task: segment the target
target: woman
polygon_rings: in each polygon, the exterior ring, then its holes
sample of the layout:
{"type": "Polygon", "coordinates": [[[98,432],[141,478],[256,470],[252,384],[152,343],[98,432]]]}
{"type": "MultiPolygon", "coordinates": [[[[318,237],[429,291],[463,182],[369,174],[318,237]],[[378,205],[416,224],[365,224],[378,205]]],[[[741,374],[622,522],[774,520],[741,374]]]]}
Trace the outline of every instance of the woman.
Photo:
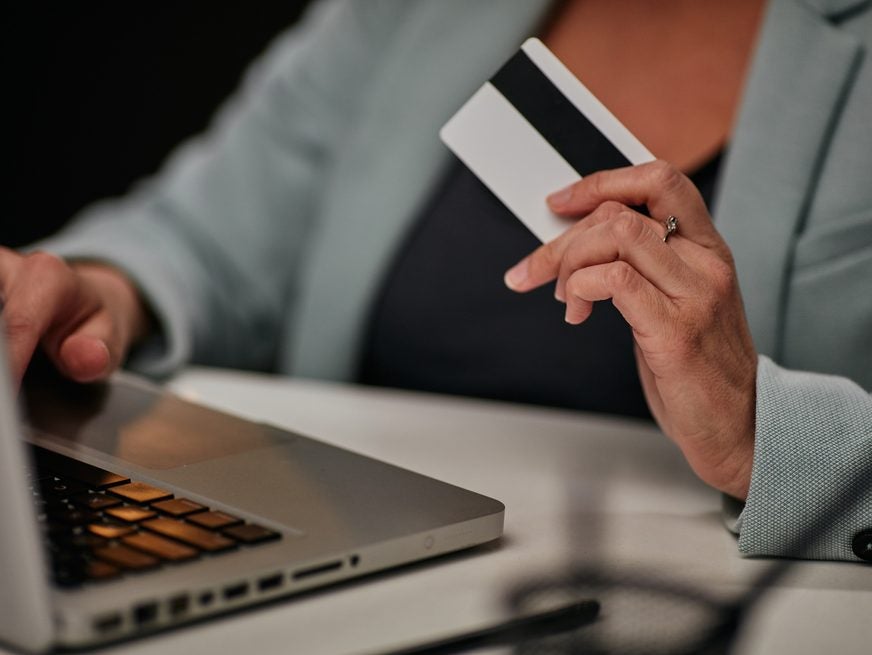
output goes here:
{"type": "MultiPolygon", "coordinates": [[[[741,552],[857,560],[851,543],[872,524],[872,495],[865,495],[836,527],[799,549],[793,537],[820,521],[821,501],[838,494],[841,468],[872,472],[872,377],[869,340],[872,311],[866,288],[872,266],[868,177],[871,168],[866,99],[872,97],[872,74],[859,55],[872,41],[867,3],[846,0],[813,9],[797,0],[775,0],[767,13],[737,124],[733,117],[762,8],[759,2],[615,2],[321,2],[302,25],[277,44],[249,77],[244,94],[224,110],[209,136],[178,151],[158,181],[120,202],[94,209],[67,233],[41,247],[79,261],[69,265],[48,255],[1,254],[0,269],[15,376],[20,376],[38,341],[65,373],[84,381],[106,376],[137,343],[131,366],[159,374],[192,359],[215,364],[279,369],[293,374],[430,388],[566,404],[615,412],[609,401],[589,400],[601,379],[586,368],[602,350],[618,370],[616,390],[628,379],[626,359],[633,348],[648,407],[703,481],[746,503],[739,528],[741,552]],[[460,280],[500,279],[492,252],[512,230],[456,163],[453,169],[436,137],[437,129],[530,33],[537,33],[655,154],[669,161],[595,174],[549,199],[554,211],[580,220],[562,236],[532,253],[506,274],[506,285],[524,292],[554,280],[569,324],[587,319],[593,301],[610,298],[633,332],[621,333],[606,319],[594,339],[549,337],[546,356],[563,361],[544,369],[545,398],[525,379],[529,363],[501,369],[506,353],[532,352],[558,321],[518,297],[500,300],[494,287],[453,290],[438,282],[460,271],[460,280]],[[704,200],[685,174],[701,170],[728,146],[713,225],[704,200]],[[837,377],[789,372],[758,351],[792,367],[841,374],[837,377]],[[845,321],[817,320],[810,306],[837,312],[845,321]],[[440,271],[429,287],[405,284],[435,270],[440,271]],[[664,242],[665,219],[678,216],[678,230],[664,242]],[[442,317],[460,336],[440,341],[442,317]],[[421,354],[449,365],[434,370],[417,359],[421,354]],[[443,223],[466,212],[463,225],[443,223]],[[742,307],[741,280],[751,328],[742,307]]],[[[534,244],[517,240],[519,260],[534,244]]]]}

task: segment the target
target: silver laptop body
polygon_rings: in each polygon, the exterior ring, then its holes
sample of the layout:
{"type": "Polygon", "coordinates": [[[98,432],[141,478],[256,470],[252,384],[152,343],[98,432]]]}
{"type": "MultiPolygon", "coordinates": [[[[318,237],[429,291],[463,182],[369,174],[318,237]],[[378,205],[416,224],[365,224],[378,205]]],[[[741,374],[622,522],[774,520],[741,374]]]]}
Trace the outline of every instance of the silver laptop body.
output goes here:
{"type": "MultiPolygon", "coordinates": [[[[54,646],[86,646],[142,634],[278,597],[487,542],[502,535],[504,506],[496,500],[275,427],[244,420],[192,404],[129,375],[117,374],[109,384],[80,386],[54,380],[27,388],[23,423],[19,423],[6,368],[5,344],[0,343],[0,589],[0,642],[35,652],[54,646]],[[25,440],[53,457],[58,453],[165,491],[281,535],[270,542],[199,555],[187,561],[65,587],[55,585],[42,540],[31,477],[25,472],[34,449],[25,440]]],[[[112,487],[100,493],[112,496],[112,487]]]]}

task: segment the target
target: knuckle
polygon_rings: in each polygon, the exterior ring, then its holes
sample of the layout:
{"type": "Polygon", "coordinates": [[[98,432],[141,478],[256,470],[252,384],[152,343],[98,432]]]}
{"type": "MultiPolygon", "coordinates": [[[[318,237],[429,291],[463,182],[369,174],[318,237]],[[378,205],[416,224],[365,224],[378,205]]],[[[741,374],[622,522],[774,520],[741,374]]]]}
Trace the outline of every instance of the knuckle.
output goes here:
{"type": "Polygon", "coordinates": [[[613,236],[620,242],[625,243],[634,243],[640,241],[646,236],[648,229],[641,217],[625,207],[622,207],[620,211],[616,213],[614,218],[610,225],[613,236]]]}
{"type": "Polygon", "coordinates": [[[566,277],[564,287],[566,298],[566,302],[570,303],[575,300],[583,298],[584,278],[580,271],[575,271],[566,277]]]}
{"type": "Polygon", "coordinates": [[[28,287],[39,288],[52,295],[67,296],[75,290],[77,278],[74,271],[64,260],[53,254],[39,251],[28,255],[25,259],[25,273],[22,277],[28,281],[28,287]]]}
{"type": "Polygon", "coordinates": [[[584,177],[583,181],[593,195],[598,198],[604,196],[606,190],[604,186],[605,177],[602,172],[597,171],[584,177]]]}
{"type": "Polygon", "coordinates": [[[10,270],[23,258],[17,252],[1,245],[0,246],[0,281],[9,276],[10,270]]]}
{"type": "Polygon", "coordinates": [[[69,274],[70,270],[66,263],[59,257],[50,253],[42,251],[37,251],[27,255],[24,260],[25,267],[32,272],[37,273],[41,276],[46,276],[59,277],[69,274]]]}
{"type": "Polygon", "coordinates": [[[624,261],[616,261],[606,269],[607,282],[610,288],[615,292],[632,292],[639,288],[640,279],[638,274],[632,266],[624,261]]]}
{"type": "Polygon", "coordinates": [[[651,164],[650,169],[653,183],[664,190],[671,190],[676,188],[683,184],[684,176],[673,164],[663,160],[657,160],[651,164]]]}
{"type": "Polygon", "coordinates": [[[626,210],[626,206],[619,202],[614,200],[607,200],[598,205],[598,211],[608,217],[614,217],[619,215],[622,211],[626,210]]]}
{"type": "Polygon", "coordinates": [[[732,252],[726,244],[721,241],[714,251],[719,257],[723,264],[729,268],[731,274],[735,275],[735,260],[732,252]]]}
{"type": "Polygon", "coordinates": [[[728,262],[718,259],[710,265],[709,270],[713,288],[717,297],[729,296],[736,292],[738,285],[733,266],[728,262]]]}

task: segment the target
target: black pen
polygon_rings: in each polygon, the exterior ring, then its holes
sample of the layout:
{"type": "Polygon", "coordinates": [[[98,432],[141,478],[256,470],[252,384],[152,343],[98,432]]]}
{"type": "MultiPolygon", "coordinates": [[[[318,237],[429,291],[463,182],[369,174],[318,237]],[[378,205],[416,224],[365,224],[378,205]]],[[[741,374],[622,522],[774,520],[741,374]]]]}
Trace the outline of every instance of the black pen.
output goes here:
{"type": "Polygon", "coordinates": [[[518,643],[535,638],[539,638],[569,631],[593,622],[599,613],[600,606],[598,601],[587,599],[554,609],[513,619],[484,628],[423,644],[392,651],[387,655],[447,655],[487,647],[493,647],[518,643]]]}

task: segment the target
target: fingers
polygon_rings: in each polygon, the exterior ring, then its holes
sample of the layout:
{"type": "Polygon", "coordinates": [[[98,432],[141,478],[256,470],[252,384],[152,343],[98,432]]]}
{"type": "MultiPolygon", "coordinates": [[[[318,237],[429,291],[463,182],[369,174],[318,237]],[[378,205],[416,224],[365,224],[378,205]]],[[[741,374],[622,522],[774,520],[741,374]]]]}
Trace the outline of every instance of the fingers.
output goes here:
{"type": "Polygon", "coordinates": [[[53,359],[57,367],[67,376],[79,382],[89,382],[105,378],[119,365],[122,358],[122,347],[112,333],[112,323],[104,313],[100,313],[88,320],[78,329],[62,340],[53,359]]]}
{"type": "Polygon", "coordinates": [[[638,336],[650,337],[662,332],[664,327],[669,324],[673,308],[668,298],[628,263],[623,261],[618,261],[585,268],[574,272],[566,282],[566,321],[571,324],[580,324],[590,315],[593,302],[611,298],[615,306],[638,336]]]}
{"type": "Polygon", "coordinates": [[[121,365],[133,339],[139,336],[135,326],[139,318],[137,310],[141,309],[127,280],[116,270],[104,265],[92,264],[75,265],[74,272],[82,293],[94,298],[95,309],[75,323],[61,323],[58,328],[49,332],[43,340],[43,346],[55,364],[65,375],[79,382],[89,382],[105,378],[121,365]]]}
{"type": "Polygon", "coordinates": [[[25,257],[15,255],[16,261],[4,253],[2,269],[2,282],[4,298],[3,318],[9,357],[10,372],[14,383],[18,384],[40,340],[56,319],[58,305],[71,291],[66,265],[56,257],[41,252],[25,257]]]}
{"type": "Polygon", "coordinates": [[[654,222],[650,219],[617,202],[609,201],[601,205],[590,215],[552,242],[543,245],[507,273],[506,282],[514,291],[528,291],[557,278],[556,297],[564,300],[566,281],[577,269],[619,260],[629,263],[646,277],[659,289],[668,295],[675,295],[686,286],[687,266],[673,247],[676,243],[664,244],[654,222]]]}
{"type": "MultiPolygon", "coordinates": [[[[676,249],[663,243],[662,238],[649,219],[628,208],[618,205],[621,209],[607,220],[600,221],[585,232],[584,236],[574,239],[564,252],[558,275],[557,290],[558,298],[565,297],[565,284],[574,271],[589,266],[612,261],[626,261],[644,276],[657,288],[668,296],[676,296],[687,288],[688,268],[676,249]]],[[[603,212],[603,205],[597,212],[603,212]]]]}
{"type": "Polygon", "coordinates": [[[673,165],[660,160],[636,166],[598,172],[586,176],[572,185],[549,196],[548,203],[553,212],[567,216],[588,215],[604,202],[611,200],[631,206],[647,206],[652,217],[663,222],[670,214],[679,217],[681,234],[707,247],[720,246],[720,238],[715,231],[704,202],[694,184],[673,165]]]}
{"type": "Polygon", "coordinates": [[[113,358],[110,352],[113,342],[111,322],[105,312],[101,312],[101,301],[94,289],[88,285],[83,285],[74,271],[61,259],[45,253],[35,253],[26,257],[5,251],[0,254],[0,284],[5,302],[3,309],[3,320],[9,357],[10,374],[15,385],[19,384],[37,347],[41,342],[49,357],[62,372],[79,381],[90,381],[106,375],[111,371],[113,361],[120,359],[120,354],[113,358]]]}
{"type": "Polygon", "coordinates": [[[557,278],[556,295],[566,302],[565,321],[575,325],[587,319],[595,302],[610,299],[632,329],[640,377],[648,404],[661,427],[680,447],[691,466],[704,481],[725,492],[741,497],[746,491],[753,451],[756,354],[743,311],[731,253],[716,231],[701,197],[687,178],[666,163],[657,163],[593,174],[548,199],[552,209],[563,215],[583,217],[571,229],[532,253],[506,273],[506,284],[515,291],[526,291],[557,278]],[[665,243],[663,219],[671,215],[678,216],[679,228],[665,243]],[[644,204],[653,219],[628,208],[644,204]]]}

